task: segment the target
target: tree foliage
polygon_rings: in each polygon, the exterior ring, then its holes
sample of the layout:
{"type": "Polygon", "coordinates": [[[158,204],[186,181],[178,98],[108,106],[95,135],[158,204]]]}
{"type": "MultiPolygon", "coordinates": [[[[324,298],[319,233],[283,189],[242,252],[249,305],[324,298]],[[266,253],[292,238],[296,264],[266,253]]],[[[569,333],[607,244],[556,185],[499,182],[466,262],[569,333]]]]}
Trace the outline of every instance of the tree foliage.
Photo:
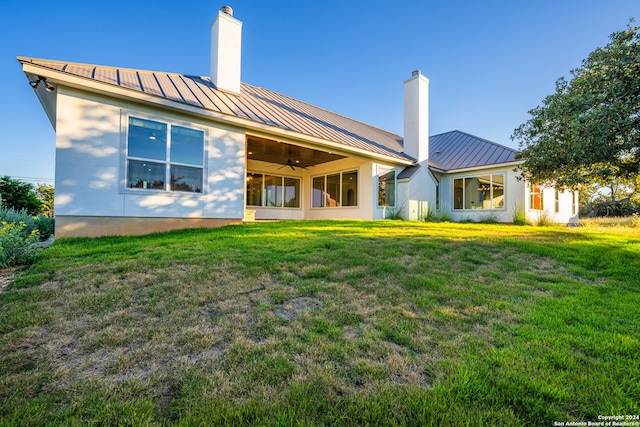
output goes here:
{"type": "Polygon", "coordinates": [[[8,207],[17,210],[25,210],[31,215],[37,215],[40,211],[41,202],[39,201],[32,184],[26,183],[9,177],[9,176],[0,177],[0,195],[3,207],[8,207]]]}
{"type": "Polygon", "coordinates": [[[48,217],[53,217],[54,201],[54,186],[47,184],[38,184],[36,189],[37,199],[41,202],[40,213],[48,217]]]}
{"type": "Polygon", "coordinates": [[[611,34],[609,44],[592,52],[582,63],[580,68],[570,71],[573,77],[570,81],[560,78],[556,84],[556,92],[544,99],[542,105],[529,111],[531,118],[515,130],[512,139],[519,142],[521,151],[518,156],[525,160],[522,168],[523,176],[531,181],[575,188],[585,184],[612,182],[618,180],[635,180],[640,170],[640,27],[632,26],[632,19],[626,30],[611,34]]]}

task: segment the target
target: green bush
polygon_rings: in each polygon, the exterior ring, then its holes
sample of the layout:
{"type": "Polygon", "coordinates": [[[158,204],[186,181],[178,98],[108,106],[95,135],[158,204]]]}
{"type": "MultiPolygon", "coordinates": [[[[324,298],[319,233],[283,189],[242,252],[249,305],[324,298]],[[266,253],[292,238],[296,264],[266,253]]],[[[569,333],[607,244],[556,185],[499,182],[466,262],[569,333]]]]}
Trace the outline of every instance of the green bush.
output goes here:
{"type": "Polygon", "coordinates": [[[496,213],[492,212],[483,215],[478,219],[478,223],[487,224],[496,224],[500,222],[498,217],[496,213]]]}
{"type": "Polygon", "coordinates": [[[513,214],[513,224],[516,225],[529,225],[529,223],[526,217],[526,214],[523,206],[519,205],[515,205],[514,207],[513,214]]]}
{"type": "Polygon", "coordinates": [[[445,210],[436,210],[429,206],[428,211],[423,220],[426,222],[451,222],[451,216],[449,212],[445,210]]]}
{"type": "Polygon", "coordinates": [[[557,225],[553,220],[552,216],[549,212],[545,210],[546,211],[540,211],[538,214],[536,225],[539,226],[550,226],[557,225]]]}
{"type": "Polygon", "coordinates": [[[6,222],[10,224],[17,224],[24,223],[23,235],[28,236],[35,230],[39,232],[40,239],[45,240],[51,236],[54,232],[54,219],[41,214],[36,217],[31,216],[26,209],[16,210],[18,209],[10,208],[0,207],[0,222],[6,222]]]}
{"type": "Polygon", "coordinates": [[[39,233],[41,240],[47,240],[50,236],[54,234],[55,221],[54,218],[46,216],[42,214],[35,218],[35,224],[39,233]]]}
{"type": "Polygon", "coordinates": [[[21,222],[25,224],[25,229],[28,232],[37,228],[34,217],[28,213],[26,209],[17,209],[10,207],[0,207],[0,222],[14,223],[17,224],[21,223],[21,222]]]}
{"type": "Polygon", "coordinates": [[[25,232],[26,226],[25,222],[13,223],[9,223],[3,220],[0,224],[0,267],[6,267],[21,264],[25,264],[31,262],[34,258],[38,249],[39,233],[36,229],[28,233],[25,232]]]}

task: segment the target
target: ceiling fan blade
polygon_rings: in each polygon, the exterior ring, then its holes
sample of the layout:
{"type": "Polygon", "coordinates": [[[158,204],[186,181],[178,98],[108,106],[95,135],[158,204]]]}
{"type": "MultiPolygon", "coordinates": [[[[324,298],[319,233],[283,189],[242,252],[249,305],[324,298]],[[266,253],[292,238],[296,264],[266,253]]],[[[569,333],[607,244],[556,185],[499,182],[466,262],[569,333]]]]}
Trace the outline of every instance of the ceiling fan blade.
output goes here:
{"type": "Polygon", "coordinates": [[[290,168],[294,171],[295,171],[295,168],[293,164],[289,164],[290,168]]]}

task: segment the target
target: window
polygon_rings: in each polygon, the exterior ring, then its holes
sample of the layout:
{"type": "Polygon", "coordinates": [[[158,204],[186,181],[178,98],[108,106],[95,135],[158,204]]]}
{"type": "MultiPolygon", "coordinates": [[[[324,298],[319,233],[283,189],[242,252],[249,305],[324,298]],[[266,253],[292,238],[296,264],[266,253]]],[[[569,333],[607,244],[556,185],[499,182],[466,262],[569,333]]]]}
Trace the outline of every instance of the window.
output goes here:
{"type": "Polygon", "coordinates": [[[560,193],[559,189],[556,188],[555,191],[555,213],[559,213],[560,211],[560,193]]]}
{"type": "Polygon", "coordinates": [[[246,181],[246,204],[250,206],[262,206],[262,191],[263,175],[249,172],[248,171],[246,181]]]}
{"type": "Polygon", "coordinates": [[[263,180],[264,184],[264,194],[265,206],[278,207],[282,207],[282,200],[283,186],[282,182],[283,178],[282,176],[277,176],[265,175],[263,180]]]}
{"type": "Polygon", "coordinates": [[[574,190],[572,193],[572,214],[575,215],[578,213],[577,194],[576,190],[575,192],[574,190]]]}
{"type": "Polygon", "coordinates": [[[530,210],[544,210],[544,206],[543,189],[539,184],[533,184],[530,189],[530,210]]]}
{"type": "Polygon", "coordinates": [[[504,174],[489,174],[491,175],[474,176],[454,179],[454,209],[472,209],[477,210],[500,209],[504,209],[504,191],[505,183],[504,174]]]}
{"type": "Polygon", "coordinates": [[[127,136],[127,188],[150,190],[176,191],[202,193],[203,189],[204,131],[135,117],[130,117],[127,136]]]}
{"type": "Polygon", "coordinates": [[[392,170],[378,177],[378,206],[395,206],[395,177],[396,175],[395,170],[392,170]]]}
{"type": "Polygon", "coordinates": [[[287,177],[248,172],[246,180],[246,205],[251,206],[274,207],[281,207],[300,208],[300,179],[287,177]]]}
{"type": "Polygon", "coordinates": [[[358,206],[358,175],[357,171],[349,171],[329,175],[312,177],[312,208],[319,208],[326,207],[328,208],[337,207],[358,206]]]}
{"type": "Polygon", "coordinates": [[[284,207],[296,208],[300,208],[300,180],[295,178],[284,177],[284,200],[283,198],[284,207]]]}

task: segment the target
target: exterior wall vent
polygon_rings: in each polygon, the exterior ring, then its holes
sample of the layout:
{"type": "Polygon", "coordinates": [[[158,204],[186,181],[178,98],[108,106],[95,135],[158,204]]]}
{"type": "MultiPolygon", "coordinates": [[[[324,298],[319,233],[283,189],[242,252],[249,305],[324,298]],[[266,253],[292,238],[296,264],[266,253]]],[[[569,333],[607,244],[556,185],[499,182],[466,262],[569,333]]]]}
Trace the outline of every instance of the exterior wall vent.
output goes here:
{"type": "Polygon", "coordinates": [[[233,9],[229,6],[226,5],[221,7],[220,11],[225,14],[231,16],[233,16],[233,9]]]}

